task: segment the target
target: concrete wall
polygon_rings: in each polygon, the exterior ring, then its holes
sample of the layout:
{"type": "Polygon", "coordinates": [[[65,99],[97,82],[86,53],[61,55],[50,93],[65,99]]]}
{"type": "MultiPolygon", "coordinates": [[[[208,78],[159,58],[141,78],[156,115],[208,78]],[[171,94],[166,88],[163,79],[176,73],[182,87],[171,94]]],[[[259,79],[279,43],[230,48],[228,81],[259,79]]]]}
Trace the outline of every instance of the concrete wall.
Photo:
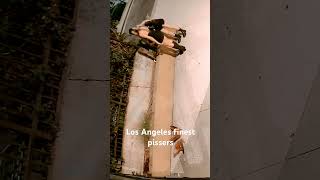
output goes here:
{"type": "MultiPolygon", "coordinates": [[[[204,122],[197,124],[197,120],[201,106],[205,97],[210,81],[210,0],[175,0],[174,2],[170,0],[159,0],[155,2],[154,9],[152,13],[152,18],[164,18],[167,24],[173,25],[177,25],[187,30],[187,37],[180,43],[185,46],[187,50],[183,55],[176,58],[175,70],[174,89],[173,124],[182,129],[197,129],[196,126],[201,126],[209,123],[210,119],[208,117],[203,120],[204,122]]],[[[186,136],[186,154],[179,158],[186,158],[186,161],[192,162],[195,157],[193,152],[199,152],[199,146],[197,145],[188,144],[188,136],[186,136]]],[[[199,156],[205,157],[206,155],[200,153],[199,156]]],[[[209,162],[207,162],[207,166],[209,167],[209,162]]]]}
{"type": "Polygon", "coordinates": [[[180,156],[181,164],[183,171],[180,176],[187,177],[210,177],[210,120],[210,89],[208,89],[204,100],[197,118],[195,124],[196,135],[190,137],[188,142],[185,146],[185,153],[186,151],[185,157],[180,156]]]}
{"type": "MultiPolygon", "coordinates": [[[[214,128],[212,132],[214,140],[214,177],[219,180],[237,179],[242,180],[277,180],[283,165],[283,161],[287,154],[294,133],[305,110],[305,105],[315,77],[319,63],[319,51],[317,50],[319,39],[314,36],[319,30],[319,26],[315,28],[305,28],[314,27],[314,23],[310,19],[319,15],[316,7],[319,6],[319,2],[312,0],[298,4],[290,3],[290,11],[297,12],[298,7],[304,10],[299,16],[289,20],[287,1],[269,0],[271,1],[255,0],[238,1],[234,0],[219,0],[214,2],[213,13],[214,20],[213,29],[214,33],[213,42],[214,50],[213,55],[214,63],[213,68],[214,85],[213,104],[214,110],[213,117],[214,128]]],[[[315,151],[307,157],[301,157],[286,163],[280,179],[312,179],[311,176],[318,174],[314,168],[306,170],[312,166],[319,167],[317,159],[318,155],[315,151]],[[298,175],[301,171],[306,176],[298,175]]],[[[309,138],[316,135],[311,126],[318,127],[316,123],[312,123],[312,117],[318,117],[317,113],[311,112],[308,118],[300,124],[305,127],[297,132],[296,144],[290,151],[298,154],[317,147],[316,141],[309,138]]]]}
{"type": "MultiPolygon", "coordinates": [[[[154,73],[153,99],[152,103],[153,107],[153,124],[152,129],[157,130],[165,130],[169,131],[172,124],[173,102],[173,92],[175,59],[174,57],[166,54],[161,55],[157,56],[157,61],[154,73]]],[[[151,149],[152,158],[151,159],[151,173],[153,177],[165,177],[170,175],[171,157],[171,146],[152,146],[151,149]]],[[[169,141],[171,136],[163,135],[158,135],[158,136],[150,138],[150,140],[153,139],[156,141],[169,141]]]]}
{"type": "Polygon", "coordinates": [[[174,87],[174,124],[182,128],[189,129],[193,128],[207,89],[209,85],[210,77],[210,17],[209,19],[210,11],[210,0],[204,0],[195,1],[191,0],[176,0],[175,3],[180,6],[174,6],[170,0],[161,0],[156,2],[153,14],[153,18],[164,18],[167,24],[177,25],[187,30],[187,37],[180,43],[185,46],[187,50],[183,55],[176,58],[175,78],[174,87]]]}
{"type": "MultiPolygon", "coordinates": [[[[319,138],[320,136],[320,126],[319,121],[320,113],[319,109],[320,105],[320,71],[319,66],[320,62],[319,58],[320,54],[318,50],[320,40],[320,36],[318,34],[320,27],[319,23],[312,23],[320,14],[318,9],[320,2],[313,0],[309,0],[305,1],[294,1],[290,7],[295,12],[293,15],[293,19],[290,24],[290,28],[294,29],[292,36],[295,42],[294,50],[292,51],[294,55],[306,64],[312,62],[316,62],[313,68],[318,71],[313,81],[312,88],[309,92],[302,116],[287,155],[287,160],[282,169],[279,180],[295,180],[300,179],[317,180],[320,176],[319,168],[320,164],[319,152],[320,142],[319,138]]],[[[304,74],[307,69],[303,70],[301,66],[300,74],[304,74]]]]}
{"type": "MultiPolygon", "coordinates": [[[[139,130],[143,129],[143,126],[147,112],[150,108],[152,97],[152,87],[154,67],[154,62],[150,59],[137,53],[135,57],[134,67],[133,68],[134,70],[131,79],[129,90],[128,99],[128,103],[126,111],[125,124],[124,131],[129,130],[139,130]]],[[[144,155],[144,137],[139,135],[140,136],[129,136],[124,133],[123,144],[122,156],[124,159],[124,164],[122,167],[122,173],[127,174],[137,173],[143,175],[144,155]]]]}
{"type": "Polygon", "coordinates": [[[320,133],[319,129],[320,127],[320,123],[319,119],[320,115],[319,106],[320,108],[320,72],[318,69],[318,74],[316,78],[313,83],[312,89],[309,96],[300,122],[286,157],[288,159],[283,166],[279,180],[298,180],[302,179],[315,180],[319,179],[320,175],[319,169],[320,161],[320,140],[319,142],[320,133]]]}

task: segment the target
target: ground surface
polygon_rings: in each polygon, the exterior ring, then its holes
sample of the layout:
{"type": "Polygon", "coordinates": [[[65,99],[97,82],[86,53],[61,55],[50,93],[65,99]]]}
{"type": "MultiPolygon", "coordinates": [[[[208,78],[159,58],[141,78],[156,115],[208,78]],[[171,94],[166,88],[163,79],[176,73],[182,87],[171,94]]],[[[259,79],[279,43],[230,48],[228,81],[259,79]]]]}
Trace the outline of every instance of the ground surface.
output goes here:
{"type": "Polygon", "coordinates": [[[108,127],[107,126],[107,112],[108,79],[106,59],[107,54],[106,41],[109,37],[105,37],[107,28],[103,28],[101,24],[106,24],[105,20],[107,16],[105,6],[105,1],[97,0],[93,1],[79,1],[79,12],[76,26],[77,28],[73,40],[70,55],[68,61],[69,69],[62,94],[61,117],[60,116],[61,131],[56,142],[56,149],[51,180],[87,180],[91,179],[98,180],[106,179],[106,154],[107,145],[106,140],[108,127]]]}
{"type": "Polygon", "coordinates": [[[319,106],[318,80],[319,54],[318,46],[319,40],[318,33],[320,29],[319,24],[315,24],[313,19],[319,16],[318,6],[320,1],[248,1],[216,0],[212,11],[214,19],[213,31],[214,61],[214,87],[213,91],[214,123],[213,136],[214,140],[213,164],[215,170],[214,174],[218,180],[234,179],[239,180],[287,180],[306,179],[310,180],[319,179],[319,138],[314,138],[319,136],[319,114],[316,110],[319,106]],[[286,157],[290,158],[287,162],[283,161],[286,157]],[[290,6],[290,17],[288,10],[290,6]]]}

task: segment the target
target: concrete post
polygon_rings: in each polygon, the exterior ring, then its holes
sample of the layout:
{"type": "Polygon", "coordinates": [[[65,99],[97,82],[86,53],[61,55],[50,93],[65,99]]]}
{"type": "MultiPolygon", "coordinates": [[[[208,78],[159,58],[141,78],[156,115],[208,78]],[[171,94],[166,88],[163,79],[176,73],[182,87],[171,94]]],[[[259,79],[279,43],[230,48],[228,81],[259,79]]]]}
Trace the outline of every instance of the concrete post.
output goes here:
{"type": "MultiPolygon", "coordinates": [[[[175,58],[166,54],[158,55],[156,64],[153,95],[153,130],[170,130],[170,125],[172,125],[173,99],[173,92],[174,72],[175,58]]],[[[152,146],[151,163],[151,173],[153,177],[162,177],[170,175],[171,155],[171,145],[167,146],[152,146]]],[[[156,136],[153,141],[169,141],[170,137],[168,136],[156,136]]]]}

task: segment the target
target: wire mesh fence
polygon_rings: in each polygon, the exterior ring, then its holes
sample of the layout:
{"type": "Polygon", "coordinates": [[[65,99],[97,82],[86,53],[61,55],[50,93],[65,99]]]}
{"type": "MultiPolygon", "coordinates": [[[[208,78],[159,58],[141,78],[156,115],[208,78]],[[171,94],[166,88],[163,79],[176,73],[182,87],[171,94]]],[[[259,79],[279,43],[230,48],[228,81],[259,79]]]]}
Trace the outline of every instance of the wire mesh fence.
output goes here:
{"type": "Polygon", "coordinates": [[[1,1],[0,6],[0,121],[0,180],[43,180],[47,178],[52,156],[52,147],[59,125],[56,115],[57,103],[59,92],[59,88],[65,63],[67,52],[71,37],[73,24],[75,1],[73,0],[58,1],[54,0],[27,0],[23,1],[1,1]]]}

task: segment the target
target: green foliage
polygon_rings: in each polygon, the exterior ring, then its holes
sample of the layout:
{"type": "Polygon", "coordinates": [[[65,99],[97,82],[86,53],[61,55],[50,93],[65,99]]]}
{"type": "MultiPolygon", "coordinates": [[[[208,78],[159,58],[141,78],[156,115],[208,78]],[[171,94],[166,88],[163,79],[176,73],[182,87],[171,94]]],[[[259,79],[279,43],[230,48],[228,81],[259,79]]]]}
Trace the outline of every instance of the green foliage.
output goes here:
{"type": "Polygon", "coordinates": [[[126,1],[125,3],[123,0],[119,0],[116,2],[110,2],[110,7],[111,19],[114,20],[120,20],[126,5],[126,1]]]}
{"type": "MultiPolygon", "coordinates": [[[[130,81],[133,70],[133,61],[135,54],[137,50],[137,47],[131,43],[127,34],[120,34],[116,32],[116,26],[117,22],[113,21],[111,25],[110,34],[111,32],[110,43],[111,47],[110,52],[110,61],[111,69],[110,67],[111,75],[111,88],[110,92],[111,100],[118,102],[119,103],[115,103],[111,102],[111,108],[110,106],[111,116],[111,137],[118,137],[122,133],[121,129],[123,129],[124,125],[126,110],[126,106],[120,105],[121,103],[126,104],[127,100],[130,81]]],[[[119,151],[116,158],[112,153],[111,156],[111,172],[120,172],[121,168],[120,160],[121,154],[119,151]]],[[[111,138],[111,153],[116,149],[121,148],[121,139],[116,140],[111,138]]]]}
{"type": "MultiPolygon", "coordinates": [[[[0,42],[6,45],[0,46],[0,54],[2,61],[0,66],[1,80],[5,86],[1,90],[2,95],[10,92],[9,99],[1,99],[0,112],[0,116],[17,125],[31,127],[31,121],[38,117],[38,130],[53,135],[58,131],[58,124],[55,118],[55,105],[57,97],[60,78],[63,66],[58,64],[59,58],[64,60],[67,47],[71,39],[72,31],[71,25],[73,10],[73,0],[58,1],[50,0],[2,0],[0,3],[0,42]],[[45,42],[51,42],[50,50],[48,54],[44,52],[44,48],[45,42]],[[42,65],[47,54],[50,55],[50,65],[42,65]],[[65,3],[64,12],[60,6],[65,3]],[[51,51],[53,49],[57,49],[59,53],[51,51]],[[49,36],[53,41],[47,41],[49,36]],[[55,5],[56,2],[60,2],[58,6],[55,5]],[[38,90],[43,89],[43,91],[38,90]]],[[[23,162],[3,161],[0,164],[0,179],[21,179],[23,175],[23,162]]],[[[40,139],[36,140],[42,142],[36,145],[49,150],[53,142],[40,139]]],[[[25,155],[17,155],[17,147],[12,146],[9,153],[14,157],[25,159],[25,155]]],[[[27,135],[17,132],[22,140],[28,140],[27,135]]],[[[41,168],[44,169],[44,166],[38,169],[33,163],[32,170],[39,172],[41,168]]],[[[46,154],[46,159],[50,159],[51,154],[46,154]]],[[[36,146],[35,140],[32,146],[36,146]]],[[[20,144],[19,140],[15,143],[20,144]]],[[[22,152],[26,152],[25,148],[22,152]]],[[[43,171],[44,175],[47,172],[43,171]]]]}
{"type": "Polygon", "coordinates": [[[143,129],[150,130],[151,126],[152,114],[151,112],[147,112],[145,115],[145,117],[143,123],[143,129]]]}
{"type": "Polygon", "coordinates": [[[44,65],[39,65],[34,69],[30,71],[32,71],[34,80],[38,81],[43,82],[46,80],[46,77],[48,73],[48,66],[44,65]]]}
{"type": "Polygon", "coordinates": [[[113,27],[111,30],[111,38],[110,42],[111,46],[111,54],[110,58],[111,70],[110,68],[112,78],[111,87],[111,96],[116,98],[121,96],[121,93],[123,89],[127,92],[127,89],[129,85],[130,79],[133,69],[133,59],[135,54],[137,50],[137,47],[127,42],[128,36],[127,34],[121,34],[117,33],[115,29],[113,27]],[[126,76],[126,79],[124,79],[124,76],[126,76]]]}
{"type": "Polygon", "coordinates": [[[116,5],[119,3],[125,3],[125,1],[123,0],[109,0],[110,5],[110,9],[111,9],[116,5]]]}
{"type": "Polygon", "coordinates": [[[59,9],[53,5],[53,0],[13,0],[9,1],[3,1],[0,10],[0,22],[1,28],[10,31],[14,30],[19,31],[21,36],[32,37],[38,40],[43,41],[47,39],[49,33],[57,35],[61,40],[66,41],[70,39],[69,37],[71,29],[71,27],[60,20],[58,16],[59,9]]]}

